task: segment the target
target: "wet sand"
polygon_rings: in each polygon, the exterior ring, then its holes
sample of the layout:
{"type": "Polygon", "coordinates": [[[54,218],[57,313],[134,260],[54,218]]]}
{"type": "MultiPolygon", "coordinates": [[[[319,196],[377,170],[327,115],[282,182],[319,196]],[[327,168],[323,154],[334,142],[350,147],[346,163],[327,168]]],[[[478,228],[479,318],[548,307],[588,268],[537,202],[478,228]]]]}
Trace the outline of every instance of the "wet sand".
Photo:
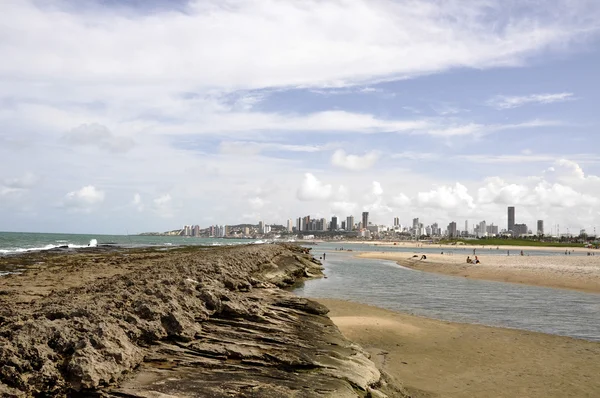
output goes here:
{"type": "Polygon", "coordinates": [[[469,278],[514,283],[521,283],[540,286],[571,289],[593,293],[600,293],[600,256],[521,256],[517,255],[505,256],[493,255],[495,256],[478,255],[481,264],[466,264],[466,257],[468,253],[461,255],[426,254],[427,260],[419,260],[420,254],[416,249],[415,254],[419,256],[414,258],[412,253],[400,252],[366,252],[357,254],[357,257],[390,260],[395,261],[402,266],[417,270],[469,278]]]}
{"type": "Polygon", "coordinates": [[[359,344],[372,355],[372,359],[379,368],[403,384],[413,397],[600,397],[600,343],[532,332],[447,322],[398,313],[366,305],[331,299],[317,299],[331,310],[329,315],[345,337],[359,344]]]}

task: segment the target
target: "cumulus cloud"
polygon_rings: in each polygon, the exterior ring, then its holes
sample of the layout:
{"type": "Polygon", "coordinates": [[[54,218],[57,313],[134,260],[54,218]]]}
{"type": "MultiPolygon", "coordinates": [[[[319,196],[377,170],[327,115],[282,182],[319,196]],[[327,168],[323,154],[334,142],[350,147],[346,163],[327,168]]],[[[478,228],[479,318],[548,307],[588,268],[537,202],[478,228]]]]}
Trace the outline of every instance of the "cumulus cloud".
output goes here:
{"type": "Polygon", "coordinates": [[[487,101],[487,105],[495,108],[499,110],[510,109],[529,104],[546,104],[569,101],[574,99],[573,93],[563,92],[564,93],[544,94],[534,94],[522,96],[511,96],[499,95],[492,98],[487,101]]]}
{"type": "Polygon", "coordinates": [[[91,211],[94,206],[103,202],[105,198],[105,195],[104,191],[98,189],[92,185],[87,185],[78,190],[67,193],[64,198],[63,203],[64,206],[73,210],[87,212],[91,211]]]}
{"type": "Polygon", "coordinates": [[[379,158],[379,154],[377,151],[373,151],[369,152],[362,156],[358,155],[354,155],[348,154],[342,149],[337,149],[333,154],[331,158],[331,164],[338,167],[353,171],[365,170],[371,168],[379,158]]]}
{"type": "Polygon", "coordinates": [[[94,123],[92,124],[83,124],[73,129],[69,132],[63,135],[62,140],[66,143],[71,145],[88,146],[94,146],[110,152],[126,152],[132,149],[135,144],[132,139],[124,137],[118,137],[112,134],[107,127],[99,124],[94,123]]]}
{"type": "Polygon", "coordinates": [[[490,177],[485,180],[485,185],[478,190],[478,199],[479,203],[488,204],[490,203],[508,205],[522,203],[528,193],[528,189],[526,186],[512,183],[511,185],[499,177],[490,177]]]}
{"type": "Polygon", "coordinates": [[[475,207],[475,203],[473,197],[468,193],[468,189],[463,185],[457,182],[454,186],[441,186],[428,192],[419,192],[417,195],[417,203],[421,206],[426,207],[446,209],[456,209],[465,208],[470,209],[475,207]]]}
{"type": "Polygon", "coordinates": [[[314,175],[310,173],[306,173],[300,187],[298,188],[296,196],[299,200],[304,201],[323,200],[328,199],[332,195],[333,189],[330,184],[325,184],[318,180],[314,175]]]}
{"type": "Polygon", "coordinates": [[[265,205],[269,203],[268,201],[259,197],[253,197],[248,200],[248,202],[251,208],[256,209],[260,209],[264,207],[265,205]]]}

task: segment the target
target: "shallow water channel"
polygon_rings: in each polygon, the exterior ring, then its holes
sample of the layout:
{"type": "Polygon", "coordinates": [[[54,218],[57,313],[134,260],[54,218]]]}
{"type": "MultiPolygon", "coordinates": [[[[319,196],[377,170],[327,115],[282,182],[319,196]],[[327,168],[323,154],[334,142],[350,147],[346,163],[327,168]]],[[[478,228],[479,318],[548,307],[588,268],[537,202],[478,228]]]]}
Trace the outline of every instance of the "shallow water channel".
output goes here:
{"type": "Polygon", "coordinates": [[[323,244],[312,248],[316,256],[327,253],[324,265],[327,278],[308,281],[293,292],[306,297],[341,299],[372,305],[391,310],[450,321],[521,329],[597,341],[600,341],[600,294],[583,293],[575,291],[498,282],[476,280],[417,271],[402,267],[391,261],[355,258],[356,247],[352,253],[332,250],[337,246],[323,244]]]}

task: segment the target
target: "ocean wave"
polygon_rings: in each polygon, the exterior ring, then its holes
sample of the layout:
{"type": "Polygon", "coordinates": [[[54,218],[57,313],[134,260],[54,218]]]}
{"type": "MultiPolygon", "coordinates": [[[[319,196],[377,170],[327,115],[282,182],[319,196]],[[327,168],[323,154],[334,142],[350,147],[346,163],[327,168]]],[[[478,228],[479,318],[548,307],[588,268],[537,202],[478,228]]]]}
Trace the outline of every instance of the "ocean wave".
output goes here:
{"type": "Polygon", "coordinates": [[[14,254],[31,252],[42,251],[50,250],[60,248],[66,248],[73,249],[91,247],[97,247],[98,243],[96,239],[91,239],[87,245],[81,245],[68,243],[65,240],[63,244],[48,244],[44,246],[24,248],[16,248],[0,249],[0,254],[14,254]]]}

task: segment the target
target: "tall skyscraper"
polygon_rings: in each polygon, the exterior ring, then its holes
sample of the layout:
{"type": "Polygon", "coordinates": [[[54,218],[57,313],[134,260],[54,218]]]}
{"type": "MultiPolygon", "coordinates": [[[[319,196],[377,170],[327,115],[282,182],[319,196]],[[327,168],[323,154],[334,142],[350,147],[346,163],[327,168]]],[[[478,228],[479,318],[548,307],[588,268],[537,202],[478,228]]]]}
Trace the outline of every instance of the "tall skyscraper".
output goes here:
{"type": "Polygon", "coordinates": [[[540,235],[544,235],[544,221],[542,220],[538,220],[537,223],[537,234],[540,235]]]}
{"type": "Polygon", "coordinates": [[[452,222],[448,225],[447,230],[447,232],[449,237],[458,237],[457,225],[456,222],[452,222]]]}
{"type": "Polygon", "coordinates": [[[368,224],[369,212],[362,212],[362,228],[367,228],[368,226],[368,224]]]}
{"type": "Polygon", "coordinates": [[[508,231],[513,231],[514,233],[515,219],[515,207],[511,207],[508,207],[508,231]]]}
{"type": "Polygon", "coordinates": [[[354,227],[354,217],[352,216],[348,216],[346,219],[346,230],[348,231],[352,231],[354,227]]]}
{"type": "Polygon", "coordinates": [[[468,224],[468,220],[465,220],[465,231],[468,235],[469,231],[468,224]]]}
{"type": "Polygon", "coordinates": [[[336,231],[338,228],[338,220],[336,216],[333,216],[331,219],[330,230],[332,231],[336,231]]]}
{"type": "Polygon", "coordinates": [[[399,218],[400,217],[394,217],[394,224],[393,222],[394,227],[398,227],[400,225],[399,218]]]}
{"type": "Polygon", "coordinates": [[[287,231],[291,233],[293,230],[293,223],[292,219],[288,219],[287,224],[287,231]]]}

